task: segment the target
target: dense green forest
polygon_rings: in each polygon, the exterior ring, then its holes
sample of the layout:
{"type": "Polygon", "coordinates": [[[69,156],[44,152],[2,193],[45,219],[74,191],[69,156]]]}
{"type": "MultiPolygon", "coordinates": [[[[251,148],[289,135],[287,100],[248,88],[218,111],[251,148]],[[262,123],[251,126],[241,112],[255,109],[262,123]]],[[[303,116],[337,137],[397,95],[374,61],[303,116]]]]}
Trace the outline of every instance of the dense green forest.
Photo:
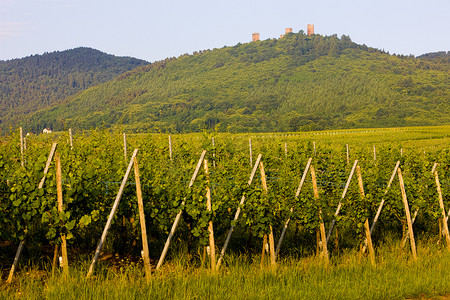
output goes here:
{"type": "Polygon", "coordinates": [[[8,131],[8,127],[22,123],[28,114],[60,102],[66,98],[90,87],[110,80],[122,73],[148,63],[134,58],[112,56],[90,48],[76,48],[76,49],[30,56],[25,58],[6,61],[0,61],[0,128],[8,131]]]}
{"type": "Polygon", "coordinates": [[[37,132],[47,126],[59,131],[69,127],[81,129],[121,126],[129,131],[178,132],[212,130],[232,132],[261,131],[304,131],[343,128],[450,124],[449,78],[450,64],[446,51],[417,58],[412,56],[392,55],[383,51],[354,43],[349,36],[308,36],[301,31],[288,34],[282,38],[247,43],[219,49],[201,51],[139,67],[103,84],[91,88],[54,107],[37,112],[23,125],[29,130],[37,132]]]}

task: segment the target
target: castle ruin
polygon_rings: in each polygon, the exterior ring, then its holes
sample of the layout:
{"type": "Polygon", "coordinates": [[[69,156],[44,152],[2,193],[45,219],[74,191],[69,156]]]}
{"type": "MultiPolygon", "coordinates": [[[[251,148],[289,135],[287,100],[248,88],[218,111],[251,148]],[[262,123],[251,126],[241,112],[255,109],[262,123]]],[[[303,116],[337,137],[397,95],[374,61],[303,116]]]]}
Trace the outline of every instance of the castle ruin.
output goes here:
{"type": "MultiPolygon", "coordinates": [[[[307,27],[307,35],[310,36],[314,35],[314,24],[308,24],[307,27]]],[[[260,33],[253,33],[252,36],[252,41],[259,41],[260,39],[260,33]]],[[[292,28],[285,28],[285,33],[284,35],[280,35],[280,38],[283,38],[286,34],[291,33],[293,32],[292,28]]]]}
{"type": "Polygon", "coordinates": [[[307,27],[307,35],[310,36],[314,34],[314,24],[308,24],[307,27]]]}

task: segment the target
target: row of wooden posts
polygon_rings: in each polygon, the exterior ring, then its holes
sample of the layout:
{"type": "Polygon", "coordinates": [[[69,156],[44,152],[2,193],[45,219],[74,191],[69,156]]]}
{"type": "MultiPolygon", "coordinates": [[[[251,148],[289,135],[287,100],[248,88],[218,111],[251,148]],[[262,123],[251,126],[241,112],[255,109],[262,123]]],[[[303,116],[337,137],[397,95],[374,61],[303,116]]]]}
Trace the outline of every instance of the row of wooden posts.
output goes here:
{"type": "MultiPolygon", "coordinates": [[[[132,168],[134,165],[136,187],[143,245],[143,253],[144,267],[147,278],[150,278],[151,273],[145,220],[137,157],[138,149],[135,149],[132,156],[99,243],[95,252],[94,257],[87,276],[92,276],[113,219],[132,168]]],[[[356,169],[360,197],[365,198],[361,171],[355,160],[329,230],[326,235],[321,209],[319,213],[319,227],[321,256],[327,264],[329,258],[327,245],[341,207],[354,173],[356,169]]],[[[399,162],[397,162],[385,192],[387,193],[396,175],[398,176],[404,204],[413,259],[417,258],[414,236],[412,227],[413,221],[410,213],[399,162]]],[[[263,237],[263,248],[261,258],[261,266],[264,261],[264,255],[268,247],[271,267],[276,267],[276,259],[289,222],[289,218],[285,224],[276,248],[275,247],[273,231],[271,225],[269,235],[263,237]]],[[[215,273],[220,267],[235,226],[231,225],[217,263],[215,259],[215,249],[213,227],[211,220],[208,227],[210,243],[209,247],[210,251],[211,270],[215,273]]],[[[364,223],[364,227],[366,238],[363,251],[368,247],[371,263],[375,265],[375,256],[371,239],[371,234],[384,204],[384,199],[382,199],[370,229],[368,218],[364,223]]],[[[295,196],[298,197],[309,171],[311,176],[314,194],[314,198],[319,199],[315,170],[312,164],[312,158],[309,158],[295,196]]],[[[443,219],[443,233],[446,237],[447,245],[450,250],[450,240],[447,222],[440,185],[435,162],[432,171],[435,177],[443,219]]],[[[62,211],[63,207],[62,198],[61,165],[59,156],[56,152],[55,158],[58,202],[58,211],[62,211]]],[[[171,241],[173,237],[182,213],[181,208],[176,217],[157,265],[156,269],[160,268],[163,263],[171,241]]],[[[261,174],[261,180],[264,192],[267,193],[267,183],[263,163],[259,153],[248,182],[250,187],[259,166],[261,174]]],[[[203,151],[190,182],[187,188],[191,188],[203,163],[205,172],[208,176],[208,164],[205,158],[206,150],[203,151]]],[[[67,254],[67,248],[65,237],[61,235],[62,245],[62,268],[65,275],[69,274],[67,254]]],[[[44,175],[38,187],[42,188],[44,182],[57,145],[54,142],[44,171],[44,175]]],[[[7,282],[11,282],[24,243],[21,242],[8,278],[7,282]]],[[[235,215],[233,224],[238,220],[241,208],[245,201],[245,195],[243,195],[235,215]]],[[[207,209],[211,211],[211,194],[208,187],[206,191],[207,201],[207,209]]],[[[56,245],[53,263],[53,271],[56,263],[58,248],[56,245]]],[[[184,199],[182,205],[186,204],[184,199]]]]}
{"type": "MultiPolygon", "coordinates": [[[[113,219],[132,168],[134,165],[134,170],[143,244],[143,252],[144,268],[148,279],[151,273],[144,212],[137,157],[138,149],[135,149],[129,162],[128,167],[103,232],[102,236],[95,252],[94,257],[87,276],[92,276],[113,219]]],[[[356,169],[360,196],[365,197],[361,172],[357,160],[355,160],[327,235],[326,233],[321,211],[318,212],[320,221],[319,228],[321,255],[327,263],[328,257],[327,245],[335,224],[338,215],[352,178],[356,169]]],[[[407,220],[408,232],[413,258],[415,260],[417,256],[412,225],[418,212],[416,211],[412,220],[410,213],[399,160],[395,167],[384,194],[386,195],[396,175],[398,176],[407,220]]],[[[263,248],[261,260],[261,265],[264,260],[264,252],[269,252],[271,266],[275,266],[277,257],[290,220],[289,218],[285,223],[278,243],[275,249],[273,231],[271,225],[269,235],[263,237],[263,248]]],[[[42,188],[51,163],[55,156],[58,205],[58,211],[62,211],[63,207],[62,199],[61,166],[59,155],[55,154],[57,143],[53,143],[44,171],[44,175],[38,188],[42,188]]],[[[216,264],[214,237],[212,220],[208,227],[210,243],[209,247],[210,253],[211,268],[213,272],[217,271],[221,265],[232,234],[235,228],[232,224],[229,230],[217,263],[216,264]]],[[[368,219],[364,222],[365,240],[362,252],[368,248],[371,262],[375,265],[375,256],[371,239],[371,234],[378,219],[385,201],[383,198],[378,208],[376,215],[370,228],[368,219]]],[[[450,212],[446,216],[437,169],[438,164],[434,163],[432,173],[435,178],[443,221],[443,233],[446,238],[448,248],[450,251],[450,240],[447,222],[450,212]]],[[[310,172],[313,186],[314,196],[317,200],[319,196],[315,172],[312,162],[312,158],[309,158],[304,171],[298,188],[295,197],[298,198],[307,176],[310,172]]],[[[181,208],[176,217],[157,265],[156,269],[161,268],[182,213],[181,208]]],[[[267,193],[267,184],[263,163],[259,154],[251,172],[248,186],[250,186],[259,167],[261,174],[261,179],[264,192],[267,193]]],[[[208,179],[208,163],[205,159],[206,151],[204,149],[187,188],[192,187],[202,164],[208,179]]],[[[69,274],[67,254],[67,248],[65,237],[61,236],[62,243],[61,247],[62,255],[61,264],[64,274],[69,274]]],[[[24,240],[19,245],[7,282],[11,282],[24,245],[24,240]]],[[[233,224],[238,220],[241,211],[241,207],[245,201],[245,195],[243,195],[235,215],[233,224]]],[[[211,211],[211,193],[208,187],[206,192],[207,200],[207,209],[211,211]]],[[[56,264],[57,255],[59,251],[56,245],[53,262],[53,271],[56,264]]],[[[126,136],[124,133],[124,158],[127,159],[126,148],[126,136]]],[[[21,137],[22,166],[24,165],[22,141],[21,137]]],[[[250,160],[252,156],[251,139],[249,139],[250,151],[250,160]]],[[[172,153],[171,140],[169,135],[170,153],[172,153]]],[[[72,136],[70,131],[70,143],[73,148],[72,136]]],[[[406,243],[406,238],[402,241],[402,245],[406,243]]],[[[182,206],[186,203],[184,199],[182,206]]],[[[287,148],[285,143],[285,152],[287,148]]]]}
{"type": "MultiPolygon", "coordinates": [[[[21,163],[23,167],[25,163],[24,155],[24,151],[26,150],[26,140],[23,136],[23,130],[20,126],[20,136],[21,158],[21,163]]],[[[124,160],[127,161],[127,141],[126,134],[124,131],[123,137],[124,160]]],[[[171,135],[168,136],[169,150],[169,156],[170,160],[173,160],[173,156],[172,141],[171,135]]],[[[253,166],[252,142],[251,138],[249,138],[249,150],[250,166],[253,166]]],[[[72,130],[70,127],[68,131],[69,133],[69,143],[72,150],[73,148],[73,141],[72,130]]],[[[350,145],[346,144],[346,154],[347,164],[351,163],[350,162],[350,155],[349,146],[350,145]]],[[[316,156],[316,144],[313,140],[313,156],[316,156]]],[[[376,147],[377,146],[373,145],[373,152],[374,160],[376,160],[376,147]]],[[[286,157],[288,152],[287,142],[285,142],[284,146],[285,152],[286,157]]],[[[213,155],[213,167],[215,167],[215,150],[212,155],[213,155]]],[[[212,145],[215,149],[215,140],[212,136],[212,145]]],[[[403,156],[403,148],[400,148],[400,155],[403,156]]]]}

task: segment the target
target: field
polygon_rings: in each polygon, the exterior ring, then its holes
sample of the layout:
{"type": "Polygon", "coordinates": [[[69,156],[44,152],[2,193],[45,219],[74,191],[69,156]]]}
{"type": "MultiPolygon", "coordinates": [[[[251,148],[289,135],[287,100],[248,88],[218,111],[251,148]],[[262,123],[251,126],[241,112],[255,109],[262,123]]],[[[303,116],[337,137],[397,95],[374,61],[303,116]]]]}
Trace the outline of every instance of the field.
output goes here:
{"type": "Polygon", "coordinates": [[[300,133],[234,134],[201,133],[169,136],[165,134],[123,134],[119,131],[61,132],[27,137],[22,146],[19,131],[2,138],[0,157],[0,259],[2,274],[1,296],[32,298],[157,298],[390,298],[433,297],[450,294],[450,285],[447,280],[450,261],[447,229],[443,222],[449,207],[450,126],[371,129],[300,133]],[[25,246],[11,283],[5,283],[19,243],[25,246]],[[143,245],[142,221],[144,217],[148,249],[143,245]],[[384,204],[375,227],[373,222],[382,201],[384,204]],[[143,207],[139,210],[138,199],[142,193],[143,207]],[[63,261],[60,269],[56,263],[60,255],[63,261]],[[279,241],[288,218],[284,239],[279,241]],[[145,263],[150,258],[151,275],[145,263]],[[52,145],[57,148],[55,154],[50,156],[52,145]]]}

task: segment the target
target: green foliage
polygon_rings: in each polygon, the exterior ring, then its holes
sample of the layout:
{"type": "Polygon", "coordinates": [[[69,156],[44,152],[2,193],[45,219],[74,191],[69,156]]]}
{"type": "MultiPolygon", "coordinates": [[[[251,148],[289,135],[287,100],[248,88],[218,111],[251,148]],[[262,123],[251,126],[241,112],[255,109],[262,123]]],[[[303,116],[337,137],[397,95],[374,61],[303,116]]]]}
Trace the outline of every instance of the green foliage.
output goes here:
{"type": "Polygon", "coordinates": [[[180,56],[176,59],[167,59],[122,75],[113,80],[90,89],[55,107],[34,114],[27,125],[31,130],[38,131],[45,124],[51,124],[54,129],[63,130],[64,126],[83,129],[122,126],[134,132],[184,132],[201,131],[232,132],[307,131],[346,128],[407,126],[449,124],[449,67],[448,61],[439,57],[430,59],[391,55],[379,50],[356,44],[347,36],[307,36],[301,32],[280,38],[242,44],[180,56]]]}
{"type": "MultiPolygon", "coordinates": [[[[76,48],[76,49],[30,56],[25,58],[6,61],[0,61],[0,128],[3,132],[8,131],[10,126],[17,124],[22,124],[29,114],[56,104],[63,100],[91,87],[110,80],[125,72],[148,63],[141,60],[125,57],[115,57],[90,48],[76,48]]],[[[39,132],[46,127],[52,127],[61,120],[57,119],[49,123],[40,124],[39,132]]]]}
{"type": "MultiPolygon", "coordinates": [[[[367,218],[372,221],[381,199],[386,199],[378,231],[400,232],[406,225],[403,205],[397,178],[387,193],[385,191],[396,162],[400,160],[411,212],[419,211],[415,226],[427,232],[436,230],[441,213],[437,200],[436,184],[430,168],[437,162],[442,185],[446,187],[450,173],[450,153],[448,149],[448,126],[437,128],[421,128],[382,130],[371,133],[357,131],[353,133],[331,132],[324,136],[303,134],[295,136],[279,135],[252,135],[253,159],[261,152],[268,186],[267,194],[263,189],[259,169],[251,185],[247,184],[252,167],[249,163],[247,135],[213,134],[172,135],[173,157],[169,158],[167,134],[127,135],[128,149],[139,148],[138,157],[148,234],[153,251],[159,252],[177,214],[182,210],[181,221],[176,233],[179,240],[188,241],[190,250],[193,245],[204,246],[208,240],[208,222],[213,221],[218,244],[222,243],[230,225],[236,226],[236,240],[260,237],[269,232],[271,226],[277,234],[288,218],[309,235],[317,230],[321,216],[327,228],[332,220],[338,203],[342,201],[341,213],[337,220],[338,231],[348,234],[347,243],[353,248],[363,241],[363,224],[367,218]],[[355,173],[345,199],[340,199],[354,160],[359,159],[366,197],[361,197],[355,173]],[[314,197],[310,172],[297,198],[296,193],[300,180],[309,157],[313,157],[312,164],[315,169],[320,199],[314,197]],[[202,149],[207,149],[208,175],[201,168],[193,187],[187,188],[202,149]],[[245,199],[240,217],[236,222],[232,221],[243,195],[245,199]],[[212,211],[206,210],[206,188],[211,190],[212,211]],[[345,145],[340,138],[350,144],[350,163],[347,162],[345,145]],[[372,143],[377,143],[377,156],[374,160],[372,143]],[[400,147],[405,154],[401,156],[400,147]]],[[[68,133],[63,133],[28,137],[25,167],[21,166],[17,132],[0,141],[0,240],[14,242],[30,237],[41,237],[51,243],[59,243],[61,234],[80,249],[90,249],[100,236],[128,164],[121,149],[123,137],[119,132],[97,131],[76,133],[73,150],[68,144],[68,133]],[[52,162],[43,189],[38,188],[52,142],[57,140],[62,167],[63,213],[57,210],[55,168],[52,162]]],[[[134,179],[132,174],[128,181],[111,228],[109,248],[115,251],[137,251],[140,230],[134,179]]],[[[448,189],[443,189],[444,202],[447,208],[450,200],[448,189]]]]}

